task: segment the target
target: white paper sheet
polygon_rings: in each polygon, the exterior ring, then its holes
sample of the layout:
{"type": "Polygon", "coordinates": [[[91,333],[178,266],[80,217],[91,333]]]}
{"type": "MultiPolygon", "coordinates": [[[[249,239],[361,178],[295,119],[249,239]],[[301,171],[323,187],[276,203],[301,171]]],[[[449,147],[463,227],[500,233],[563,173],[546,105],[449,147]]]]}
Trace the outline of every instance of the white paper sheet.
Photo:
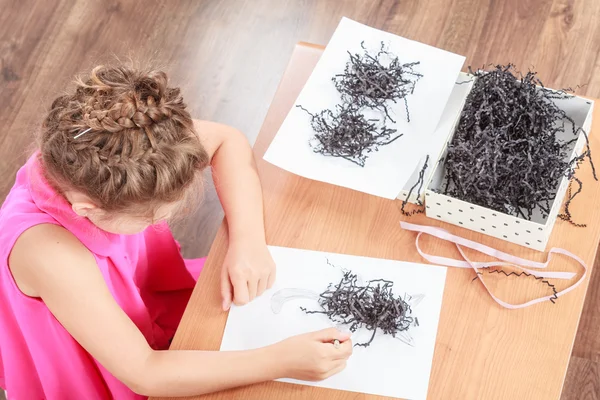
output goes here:
{"type": "MultiPolygon", "coordinates": [[[[264,160],[291,172],[312,179],[346,187],[393,200],[400,192],[431,143],[431,136],[437,125],[464,61],[464,57],[360,24],[347,18],[343,18],[314,70],[264,156],[264,160]],[[383,41],[391,54],[397,55],[402,63],[421,62],[414,70],[424,75],[417,83],[413,94],[407,97],[411,122],[407,121],[404,101],[390,105],[391,114],[396,123],[387,122],[387,127],[396,129],[405,135],[389,145],[381,146],[377,152],[370,153],[365,166],[361,167],[341,158],[327,157],[314,152],[308,142],[314,135],[309,115],[294,105],[301,105],[314,114],[326,109],[334,109],[340,102],[340,96],[331,80],[334,75],[342,73],[349,58],[347,52],[363,54],[361,47],[363,40],[367,49],[376,53],[383,41]]],[[[382,117],[382,113],[369,111],[364,115],[382,117]]]]}
{"type": "MultiPolygon", "coordinates": [[[[335,325],[323,314],[307,314],[300,309],[300,305],[312,310],[319,310],[318,302],[308,299],[297,299],[286,302],[277,315],[272,310],[272,296],[280,290],[289,288],[306,289],[319,293],[325,291],[330,282],[338,283],[342,276],[341,267],[356,273],[364,282],[369,280],[383,278],[394,282],[394,294],[403,296],[406,292],[410,295],[425,294],[424,298],[415,308],[413,314],[418,318],[419,326],[411,327],[409,331],[414,340],[412,347],[388,335],[378,333],[369,348],[356,347],[344,371],[321,382],[305,382],[285,379],[288,382],[342,390],[411,399],[426,399],[427,392],[447,268],[429,265],[277,247],[269,247],[277,267],[277,279],[274,287],[246,306],[231,308],[221,346],[221,351],[252,349],[272,344],[294,335],[327,328],[335,325]],[[336,266],[328,265],[327,260],[336,266]]],[[[368,341],[372,332],[360,330],[351,336],[354,343],[368,341]]]]}

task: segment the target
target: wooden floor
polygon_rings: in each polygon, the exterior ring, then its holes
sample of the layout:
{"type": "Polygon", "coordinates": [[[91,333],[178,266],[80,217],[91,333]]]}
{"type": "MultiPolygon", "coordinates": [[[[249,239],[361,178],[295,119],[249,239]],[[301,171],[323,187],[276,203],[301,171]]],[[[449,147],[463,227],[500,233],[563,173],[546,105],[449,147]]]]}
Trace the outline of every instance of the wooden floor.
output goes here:
{"type": "MultiPolygon", "coordinates": [[[[256,136],[295,43],[301,41],[326,44],[341,17],[345,16],[394,33],[467,56],[466,66],[513,62],[522,69],[535,68],[546,85],[555,88],[582,85],[579,94],[600,98],[600,0],[423,0],[382,1],[302,0],[227,0],[151,1],[0,0],[0,196],[3,200],[14,180],[14,174],[31,150],[32,136],[52,99],[66,87],[73,75],[115,56],[162,64],[181,88],[194,117],[226,123],[243,130],[252,142],[256,136]]],[[[593,273],[562,399],[600,399],[600,274],[593,273]]],[[[206,255],[223,214],[213,189],[208,189],[203,207],[187,224],[175,228],[188,257],[206,255]]]]}

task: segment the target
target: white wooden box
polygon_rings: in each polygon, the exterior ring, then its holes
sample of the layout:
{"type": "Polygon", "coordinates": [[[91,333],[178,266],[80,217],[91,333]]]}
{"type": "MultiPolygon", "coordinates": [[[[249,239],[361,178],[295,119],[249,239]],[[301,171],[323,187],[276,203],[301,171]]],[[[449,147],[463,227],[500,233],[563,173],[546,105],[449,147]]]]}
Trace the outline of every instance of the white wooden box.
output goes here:
{"type": "MultiPolygon", "coordinates": [[[[558,186],[557,194],[551,207],[549,214],[545,219],[540,210],[535,210],[531,220],[518,217],[466,202],[437,192],[444,185],[445,168],[444,161],[448,144],[452,139],[459,118],[455,119],[452,130],[436,164],[436,168],[425,192],[426,216],[436,219],[540,251],[544,251],[563,202],[569,183],[567,178],[563,177],[558,186]]],[[[577,128],[582,127],[587,134],[591,133],[593,101],[576,96],[569,99],[554,100],[554,102],[572,118],[577,128]]],[[[581,133],[577,142],[573,143],[573,148],[569,160],[582,153],[585,144],[585,137],[581,133]]],[[[558,139],[567,140],[573,139],[571,122],[565,121],[565,128],[563,136],[558,139]]]]}

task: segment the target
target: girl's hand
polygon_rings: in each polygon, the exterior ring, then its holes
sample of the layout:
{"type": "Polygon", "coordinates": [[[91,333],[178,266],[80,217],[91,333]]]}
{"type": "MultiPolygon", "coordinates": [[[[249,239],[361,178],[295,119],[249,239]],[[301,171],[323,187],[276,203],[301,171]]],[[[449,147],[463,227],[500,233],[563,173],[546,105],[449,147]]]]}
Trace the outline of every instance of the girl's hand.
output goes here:
{"type": "Polygon", "coordinates": [[[348,333],[343,333],[334,328],[324,330],[313,332],[292,337],[275,344],[276,352],[283,362],[283,376],[294,379],[309,381],[317,381],[325,379],[345,369],[347,359],[352,355],[352,342],[348,333]],[[333,343],[336,339],[340,342],[337,348],[333,343]]]}
{"type": "Polygon", "coordinates": [[[266,245],[262,242],[247,241],[231,243],[229,247],[222,267],[221,284],[221,292],[223,300],[222,306],[224,311],[229,309],[232,302],[238,305],[246,304],[272,286],[275,280],[275,264],[266,245]]]}

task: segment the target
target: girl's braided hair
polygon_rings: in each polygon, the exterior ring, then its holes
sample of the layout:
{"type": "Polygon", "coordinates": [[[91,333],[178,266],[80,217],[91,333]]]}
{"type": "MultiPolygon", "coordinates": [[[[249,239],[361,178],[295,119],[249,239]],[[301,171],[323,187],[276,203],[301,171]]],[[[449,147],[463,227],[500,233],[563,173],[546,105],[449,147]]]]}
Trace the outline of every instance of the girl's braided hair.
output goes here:
{"type": "Polygon", "coordinates": [[[87,79],[78,79],[75,93],[57,98],[44,122],[39,139],[40,157],[47,179],[60,191],[75,190],[86,195],[100,208],[108,212],[128,212],[143,210],[146,215],[153,215],[158,206],[183,199],[187,189],[201,178],[200,171],[208,165],[209,158],[194,130],[193,122],[180,93],[180,89],[169,87],[166,74],[160,71],[143,71],[121,66],[117,67],[97,66],[87,79]]]}

